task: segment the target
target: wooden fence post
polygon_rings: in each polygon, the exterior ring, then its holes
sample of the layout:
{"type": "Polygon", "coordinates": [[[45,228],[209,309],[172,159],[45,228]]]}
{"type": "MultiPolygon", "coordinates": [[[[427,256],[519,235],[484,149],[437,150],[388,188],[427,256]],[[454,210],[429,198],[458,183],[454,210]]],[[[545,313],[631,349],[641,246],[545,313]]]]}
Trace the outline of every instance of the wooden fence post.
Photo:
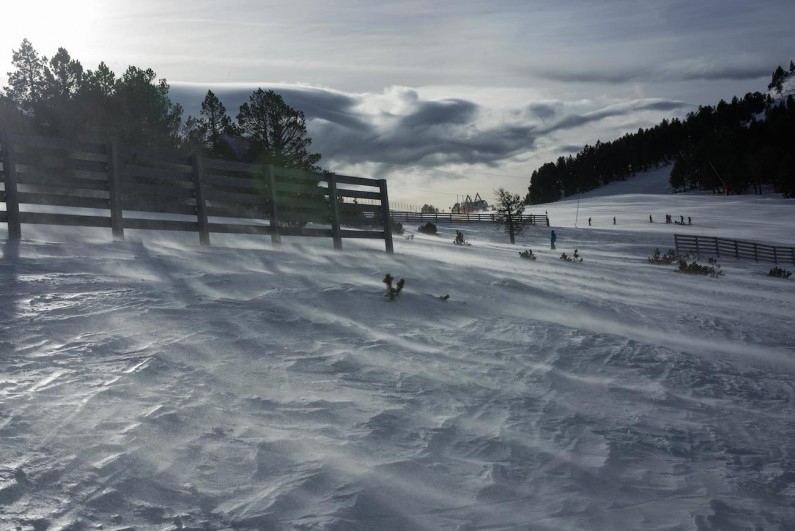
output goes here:
{"type": "Polygon", "coordinates": [[[735,248],[735,255],[737,260],[739,260],[739,255],[738,242],[735,240],[734,244],[735,248]]]}
{"type": "Polygon", "coordinates": [[[380,190],[381,212],[383,218],[384,234],[385,244],[387,253],[394,254],[392,232],[392,226],[388,201],[387,182],[385,179],[380,179],[380,190]]]}
{"type": "Polygon", "coordinates": [[[773,250],[774,264],[778,265],[777,264],[777,249],[774,245],[773,250]]]}
{"type": "Polygon", "coordinates": [[[108,169],[109,203],[113,238],[117,241],[124,241],[124,236],[123,212],[122,203],[122,190],[121,183],[120,164],[118,150],[116,142],[107,144],[108,169]]]}
{"type": "Polygon", "coordinates": [[[720,257],[720,255],[719,242],[717,237],[714,238],[715,245],[715,249],[716,257],[720,257]]]}
{"type": "Polygon", "coordinates": [[[265,167],[266,172],[268,195],[271,204],[270,221],[270,228],[273,245],[278,245],[281,243],[281,239],[279,231],[279,224],[278,207],[276,201],[276,181],[274,167],[270,164],[265,167]]]}
{"type": "Polygon", "coordinates": [[[210,245],[209,227],[206,204],[204,197],[202,182],[203,164],[198,152],[192,154],[193,177],[194,183],[194,195],[195,199],[200,243],[202,245],[210,245]]]}
{"type": "Polygon", "coordinates": [[[335,174],[331,174],[328,178],[329,199],[330,203],[331,225],[334,249],[341,250],[342,248],[342,243],[340,225],[339,205],[337,193],[337,182],[335,174]]]}
{"type": "Polygon", "coordinates": [[[3,133],[3,167],[8,235],[9,240],[21,240],[21,229],[17,191],[16,169],[16,165],[12,134],[7,129],[3,133]]]}
{"type": "Polygon", "coordinates": [[[754,243],[754,257],[756,262],[758,262],[758,250],[757,245],[758,244],[754,243]]]}
{"type": "Polygon", "coordinates": [[[699,237],[697,235],[695,238],[695,241],[696,255],[700,255],[699,241],[699,237]]]}

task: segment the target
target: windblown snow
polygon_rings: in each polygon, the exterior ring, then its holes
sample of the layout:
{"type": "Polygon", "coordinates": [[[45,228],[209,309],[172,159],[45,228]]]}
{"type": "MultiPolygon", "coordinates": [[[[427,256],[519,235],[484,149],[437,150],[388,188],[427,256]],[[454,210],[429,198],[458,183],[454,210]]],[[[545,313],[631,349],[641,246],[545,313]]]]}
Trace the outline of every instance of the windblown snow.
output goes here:
{"type": "Polygon", "coordinates": [[[652,175],[647,190],[637,180],[613,185],[610,192],[529,209],[549,213],[552,227],[530,227],[512,244],[495,225],[439,226],[439,236],[395,237],[395,255],[383,252],[383,242],[346,240],[342,252],[332,250],[330,240],[287,239],[277,248],[267,239],[214,239],[214,247],[130,231],[128,242],[111,243],[109,234],[24,226],[21,244],[0,242],[0,529],[44,529],[650,529],[793,529],[795,518],[795,280],[769,277],[770,264],[721,258],[722,277],[693,277],[647,261],[655,248],[672,249],[674,232],[742,239],[794,247],[795,206],[775,196],[702,196],[666,194],[652,175]],[[386,273],[407,280],[403,293],[390,303],[381,281],[386,273]],[[663,224],[664,214],[694,218],[692,227],[663,224]],[[576,249],[585,261],[576,264],[558,260],[576,249]],[[462,230],[471,247],[452,245],[456,230],[462,230]],[[522,260],[517,252],[530,248],[538,260],[522,260]],[[550,228],[557,231],[557,251],[549,249],[550,228]]]}

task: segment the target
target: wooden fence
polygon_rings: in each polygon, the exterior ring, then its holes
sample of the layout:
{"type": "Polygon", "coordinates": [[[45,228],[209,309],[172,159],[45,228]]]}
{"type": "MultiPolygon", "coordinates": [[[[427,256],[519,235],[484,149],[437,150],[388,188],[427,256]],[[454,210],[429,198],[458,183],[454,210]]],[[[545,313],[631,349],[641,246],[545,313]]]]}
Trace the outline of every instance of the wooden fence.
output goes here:
{"type": "MultiPolygon", "coordinates": [[[[494,222],[494,215],[487,213],[474,213],[470,214],[464,213],[421,213],[392,210],[391,215],[393,220],[403,222],[414,222],[453,223],[467,223],[494,222]]],[[[546,215],[540,215],[530,214],[521,217],[528,222],[535,225],[540,224],[545,226],[549,225],[548,219],[546,215]]]]}
{"type": "Polygon", "coordinates": [[[713,237],[674,234],[676,252],[683,254],[689,252],[693,252],[697,254],[713,255],[717,257],[733,257],[737,259],[753,259],[758,262],[763,261],[778,263],[795,263],[795,247],[779,247],[751,242],[713,237]]]}
{"type": "Polygon", "coordinates": [[[114,239],[124,239],[125,229],[185,231],[198,232],[200,244],[210,244],[210,233],[268,234],[277,245],[283,236],[332,237],[334,248],[341,249],[343,238],[375,238],[384,240],[387,252],[392,253],[393,247],[386,181],[330,174],[318,174],[299,170],[191,156],[165,155],[123,149],[114,144],[87,143],[62,139],[14,135],[4,131],[1,139],[2,169],[0,203],[5,203],[5,210],[0,210],[0,223],[7,223],[9,239],[20,240],[22,224],[44,224],[110,228],[114,239]],[[355,199],[365,199],[377,204],[356,204],[355,199]]]}

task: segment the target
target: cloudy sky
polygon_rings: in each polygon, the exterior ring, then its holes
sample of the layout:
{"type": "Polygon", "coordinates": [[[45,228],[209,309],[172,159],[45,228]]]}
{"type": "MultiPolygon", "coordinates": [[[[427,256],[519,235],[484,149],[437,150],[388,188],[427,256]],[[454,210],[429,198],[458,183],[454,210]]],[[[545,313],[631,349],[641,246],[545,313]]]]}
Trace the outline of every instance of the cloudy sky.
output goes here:
{"type": "Polygon", "coordinates": [[[683,116],[695,107],[765,89],[775,67],[795,59],[795,4],[790,0],[425,0],[388,1],[358,0],[189,0],[10,0],[0,10],[0,48],[6,55],[0,81],[11,67],[11,53],[27,37],[40,54],[50,56],[63,46],[88,69],[104,61],[119,75],[130,65],[152,69],[171,84],[172,99],[183,104],[187,114],[196,114],[207,89],[215,91],[235,118],[239,107],[257,87],[272,88],[307,116],[313,149],[323,155],[322,166],[340,173],[387,178],[392,201],[449,208],[459,195],[479,193],[490,201],[497,186],[524,194],[534,168],[600,140],[605,141],[674,116],[683,116]]]}

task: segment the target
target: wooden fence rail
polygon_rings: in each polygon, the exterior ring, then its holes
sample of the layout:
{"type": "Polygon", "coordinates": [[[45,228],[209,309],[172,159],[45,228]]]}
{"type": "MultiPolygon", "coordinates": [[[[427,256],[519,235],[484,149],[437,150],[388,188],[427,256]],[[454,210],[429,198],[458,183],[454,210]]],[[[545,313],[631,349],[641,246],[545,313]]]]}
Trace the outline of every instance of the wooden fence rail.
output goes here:
{"type": "Polygon", "coordinates": [[[693,252],[697,254],[710,255],[717,257],[733,257],[737,259],[752,259],[758,262],[762,261],[778,263],[795,263],[795,247],[780,247],[744,241],[714,237],[674,234],[676,253],[693,252]]]}
{"type": "MultiPolygon", "coordinates": [[[[465,213],[422,213],[392,210],[391,215],[393,220],[403,222],[422,222],[445,223],[469,223],[494,222],[494,215],[487,213],[473,213],[469,214],[465,213]]],[[[528,223],[536,225],[540,224],[545,226],[549,225],[548,219],[546,215],[529,214],[529,215],[522,216],[528,223]]]]}
{"type": "Polygon", "coordinates": [[[332,238],[334,248],[342,249],[342,238],[375,238],[384,240],[387,252],[393,253],[393,246],[386,181],[330,174],[318,174],[300,170],[191,156],[165,155],[124,149],[113,143],[101,144],[42,137],[15,135],[3,131],[0,149],[0,203],[5,203],[5,210],[0,210],[0,223],[7,223],[9,239],[20,240],[22,224],[46,224],[110,228],[114,239],[124,239],[125,229],[184,231],[198,232],[200,244],[210,244],[210,233],[269,234],[273,243],[278,244],[283,236],[311,236],[332,238]],[[353,201],[362,198],[378,202],[360,206],[353,201]]]}

